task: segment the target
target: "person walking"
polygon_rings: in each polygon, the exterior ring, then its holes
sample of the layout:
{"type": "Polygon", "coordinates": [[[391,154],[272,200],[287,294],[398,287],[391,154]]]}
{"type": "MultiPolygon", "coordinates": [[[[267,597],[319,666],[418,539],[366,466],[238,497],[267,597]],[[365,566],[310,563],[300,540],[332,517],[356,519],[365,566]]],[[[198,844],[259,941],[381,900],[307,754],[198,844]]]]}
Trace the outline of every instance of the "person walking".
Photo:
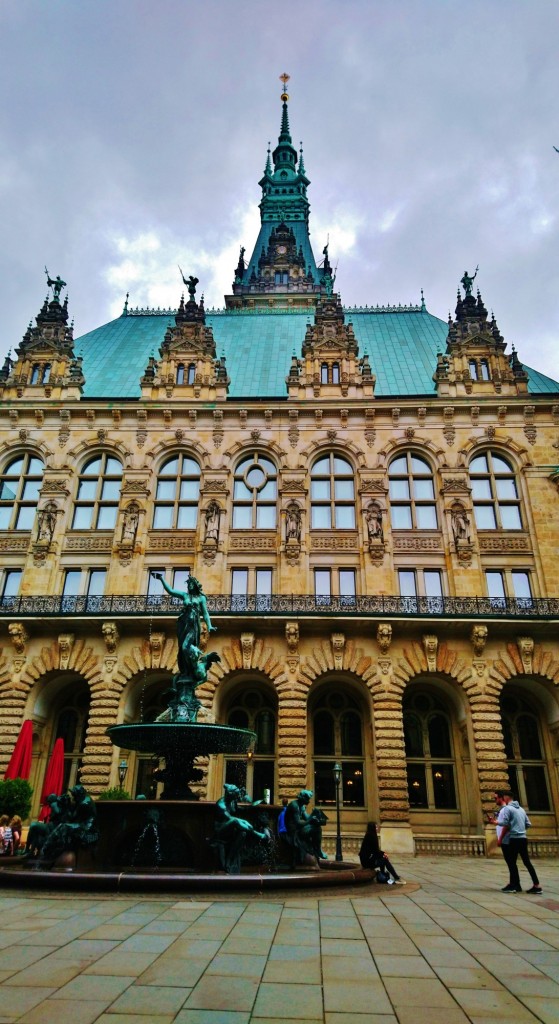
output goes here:
{"type": "Polygon", "coordinates": [[[500,809],[497,818],[493,820],[497,827],[497,841],[501,848],[509,870],[509,882],[501,891],[506,892],[522,892],[517,864],[519,855],[533,882],[531,889],[526,890],[528,894],[537,895],[543,892],[536,872],[529,858],[527,842],[527,829],[532,825],[526,813],[517,800],[514,800],[510,791],[499,790],[495,794],[495,800],[500,809]]]}

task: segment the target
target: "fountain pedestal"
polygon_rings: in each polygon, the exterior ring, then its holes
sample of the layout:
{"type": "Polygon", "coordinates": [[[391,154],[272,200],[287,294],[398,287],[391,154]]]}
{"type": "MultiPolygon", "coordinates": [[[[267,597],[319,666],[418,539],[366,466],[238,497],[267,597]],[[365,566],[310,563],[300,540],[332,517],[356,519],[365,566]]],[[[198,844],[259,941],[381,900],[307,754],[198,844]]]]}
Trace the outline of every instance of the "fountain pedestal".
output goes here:
{"type": "MultiPolygon", "coordinates": [[[[127,801],[99,801],[97,805],[100,839],[93,857],[85,850],[79,852],[78,866],[81,871],[95,870],[110,871],[129,868],[153,870],[160,867],[166,870],[210,874],[217,869],[216,856],[208,842],[214,831],[215,802],[203,800],[195,801],[131,800],[127,801]],[[157,864],[154,833],[151,828],[139,850],[138,843],[149,822],[150,811],[158,814],[157,826],[161,858],[157,864]]],[[[267,812],[273,834],[277,835],[277,819],[282,808],[274,805],[248,805],[241,805],[242,816],[256,825],[258,813],[267,812]]],[[[284,859],[282,850],[279,858],[284,859]]]]}

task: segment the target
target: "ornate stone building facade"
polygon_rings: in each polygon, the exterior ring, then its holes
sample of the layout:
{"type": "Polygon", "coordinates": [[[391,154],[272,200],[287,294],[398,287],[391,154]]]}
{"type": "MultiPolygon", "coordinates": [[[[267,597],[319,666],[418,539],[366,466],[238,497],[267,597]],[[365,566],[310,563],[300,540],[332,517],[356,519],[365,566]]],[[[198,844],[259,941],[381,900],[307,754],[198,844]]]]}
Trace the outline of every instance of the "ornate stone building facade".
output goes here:
{"type": "Polygon", "coordinates": [[[6,764],[23,718],[33,719],[35,738],[33,773],[36,806],[55,737],[64,737],[67,783],[79,777],[93,793],[117,784],[119,759],[128,758],[126,786],[133,794],[153,790],[151,760],[111,747],[107,725],[156,717],[176,663],[175,608],[149,572],[160,571],[180,590],[190,572],[202,580],[217,631],[211,642],[222,658],[200,691],[205,718],[254,728],[257,743],[247,760],[217,758],[208,765],[202,794],[216,800],[225,778],[243,782],[256,798],[269,788],[275,801],[309,785],[326,811],[335,801],[333,765],[342,764],[342,831],[357,838],[370,818],[380,821],[387,848],[408,851],[436,841],[478,851],[493,831],[484,824],[494,788],[511,782],[530,811],[536,836],[552,850],[559,816],[559,606],[558,515],[559,384],[524,366],[505,342],[468,274],[448,325],[418,306],[343,308],[326,247],[318,265],[309,240],[308,180],[302,156],[292,145],[284,93],[280,136],[261,179],[261,231],[248,262],[243,248],[224,310],[205,310],[192,277],[176,311],[132,309],[75,342],[60,278],[0,376],[2,442],[0,449],[0,768],[6,764]]]}

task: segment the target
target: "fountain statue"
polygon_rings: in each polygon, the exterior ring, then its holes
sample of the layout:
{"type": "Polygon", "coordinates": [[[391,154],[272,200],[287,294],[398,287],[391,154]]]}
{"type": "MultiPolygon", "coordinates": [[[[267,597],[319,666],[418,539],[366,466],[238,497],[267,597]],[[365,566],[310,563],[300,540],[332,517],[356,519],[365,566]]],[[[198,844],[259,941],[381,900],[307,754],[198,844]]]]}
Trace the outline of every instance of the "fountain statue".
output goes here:
{"type": "Polygon", "coordinates": [[[123,724],[109,727],[107,731],[112,742],[121,749],[150,753],[165,759],[165,767],[155,770],[155,779],[164,783],[162,800],[195,800],[199,797],[189,786],[202,780],[203,772],[194,763],[197,757],[220,753],[229,754],[245,754],[254,742],[255,734],[249,730],[223,725],[196,722],[201,703],[196,695],[196,687],[205,682],[210,666],[221,659],[215,651],[204,655],[200,646],[201,620],[210,632],[214,632],[201,584],[195,577],[189,576],[186,592],[172,588],[161,573],[153,572],[153,576],[160,581],[165,591],[182,602],[177,621],[178,654],[177,658],[178,672],[174,675],[167,695],[167,707],[153,723],[123,724]]]}

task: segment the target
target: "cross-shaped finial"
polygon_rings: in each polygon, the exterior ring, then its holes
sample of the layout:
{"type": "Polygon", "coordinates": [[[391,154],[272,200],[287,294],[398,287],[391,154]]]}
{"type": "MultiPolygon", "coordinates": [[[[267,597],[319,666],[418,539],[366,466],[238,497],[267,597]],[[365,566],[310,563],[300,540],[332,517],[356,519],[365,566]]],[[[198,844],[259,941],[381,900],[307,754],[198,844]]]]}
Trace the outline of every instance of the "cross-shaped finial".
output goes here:
{"type": "Polygon", "coordinates": [[[290,75],[284,72],[279,77],[282,82],[283,82],[284,88],[285,89],[287,83],[290,79],[290,75]]]}

